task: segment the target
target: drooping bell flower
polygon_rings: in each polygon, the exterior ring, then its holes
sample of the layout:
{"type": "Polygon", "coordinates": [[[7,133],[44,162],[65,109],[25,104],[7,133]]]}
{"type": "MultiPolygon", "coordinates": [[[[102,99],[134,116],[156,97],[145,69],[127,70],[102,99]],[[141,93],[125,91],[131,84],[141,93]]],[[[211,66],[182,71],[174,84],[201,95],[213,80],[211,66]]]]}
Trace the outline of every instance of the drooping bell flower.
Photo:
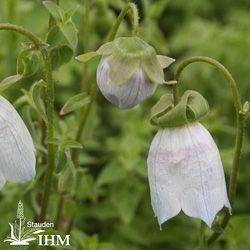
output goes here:
{"type": "Polygon", "coordinates": [[[149,150],[148,159],[148,175],[150,187],[152,207],[160,225],[171,218],[175,216],[182,210],[186,215],[203,220],[210,228],[216,215],[224,206],[231,209],[227,194],[226,186],[223,167],[218,149],[212,137],[206,128],[197,121],[208,112],[208,105],[201,95],[193,91],[186,91],[179,104],[174,108],[171,102],[171,97],[168,95],[163,97],[153,109],[152,123],[161,127],[155,136],[149,150]],[[168,111],[162,116],[158,116],[163,110],[168,111]]]}
{"type": "Polygon", "coordinates": [[[36,162],[34,145],[33,144],[32,138],[22,119],[14,108],[4,97],[0,96],[0,188],[2,188],[6,181],[17,182],[24,182],[30,180],[34,177],[36,173],[35,168],[36,162]]]}
{"type": "Polygon", "coordinates": [[[132,108],[145,99],[154,93],[157,84],[165,83],[163,69],[167,67],[176,60],[165,56],[156,55],[155,49],[138,37],[122,37],[116,39],[101,46],[97,51],[78,56],[77,59],[84,62],[97,55],[101,55],[102,57],[97,70],[97,83],[103,95],[113,104],[121,108],[132,108]]]}

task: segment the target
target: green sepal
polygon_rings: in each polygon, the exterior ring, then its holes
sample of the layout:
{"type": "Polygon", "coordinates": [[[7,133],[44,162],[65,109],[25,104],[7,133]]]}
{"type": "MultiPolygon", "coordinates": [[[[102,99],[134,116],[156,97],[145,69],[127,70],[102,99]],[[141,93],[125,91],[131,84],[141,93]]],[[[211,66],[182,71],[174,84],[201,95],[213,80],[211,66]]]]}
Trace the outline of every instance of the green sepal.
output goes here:
{"type": "Polygon", "coordinates": [[[108,58],[108,62],[111,69],[109,72],[109,79],[108,83],[110,84],[117,85],[121,85],[128,81],[139,67],[140,65],[140,61],[134,55],[128,54],[123,54],[118,50],[117,50],[108,58]]]}
{"type": "Polygon", "coordinates": [[[163,69],[168,67],[173,63],[175,62],[175,59],[165,56],[159,55],[156,56],[159,63],[161,67],[162,69],[163,67],[163,69]]]}
{"type": "Polygon", "coordinates": [[[110,55],[114,50],[114,42],[108,42],[104,44],[95,52],[88,52],[84,54],[77,56],[75,59],[82,62],[86,62],[97,56],[103,55],[102,56],[106,55],[110,55]]]}
{"type": "Polygon", "coordinates": [[[173,104],[173,97],[168,94],[164,95],[159,101],[151,110],[151,124],[160,126],[161,127],[176,127],[185,125],[199,120],[205,116],[209,113],[209,106],[206,100],[202,95],[195,91],[189,90],[184,93],[179,102],[175,107],[173,104]]]}
{"type": "Polygon", "coordinates": [[[173,96],[170,94],[164,94],[160,99],[151,109],[151,115],[150,120],[151,124],[156,125],[158,125],[158,119],[167,112],[174,107],[173,96]]]}

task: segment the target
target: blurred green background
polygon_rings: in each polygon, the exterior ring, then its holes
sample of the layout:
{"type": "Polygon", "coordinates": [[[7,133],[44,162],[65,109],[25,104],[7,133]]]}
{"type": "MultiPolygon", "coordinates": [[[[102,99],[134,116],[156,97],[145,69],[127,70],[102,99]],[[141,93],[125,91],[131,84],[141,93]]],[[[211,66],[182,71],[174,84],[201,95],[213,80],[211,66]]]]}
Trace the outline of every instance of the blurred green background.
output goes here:
{"type": "MultiPolygon", "coordinates": [[[[64,204],[58,225],[58,231],[71,230],[72,247],[68,249],[101,250],[140,250],[195,249],[198,243],[199,221],[181,214],[164,224],[161,232],[151,207],[147,173],[147,155],[150,144],[157,129],[149,124],[149,110],[167,90],[165,86],[159,86],[154,96],[139,106],[130,110],[121,110],[108,103],[99,92],[84,129],[81,141],[83,148],[79,153],[77,184],[66,183],[64,190],[58,189],[58,180],[60,176],[60,165],[54,176],[47,222],[56,221],[59,201],[63,196],[64,204]],[[72,215],[75,221],[70,226],[72,215]]],[[[168,55],[178,61],[165,71],[165,79],[172,80],[175,67],[183,58],[200,55],[212,57],[226,66],[232,74],[238,84],[243,101],[250,100],[250,0],[209,1],[199,0],[184,1],[180,0],[136,0],[140,16],[140,36],[155,48],[158,54],[168,55]]],[[[212,112],[203,122],[213,136],[220,150],[228,183],[232,161],[235,136],[235,116],[231,94],[226,81],[221,73],[211,66],[204,64],[195,64],[187,68],[181,77],[180,90],[193,89],[199,91],[209,102],[212,112]]],[[[17,202],[21,199],[24,203],[27,220],[35,220],[39,210],[45,164],[42,160],[41,129],[34,112],[30,114],[28,106],[16,103],[17,109],[30,128],[34,125],[30,130],[37,146],[37,177],[34,181],[23,184],[8,183],[0,192],[0,249],[14,249],[2,241],[9,232],[8,223],[15,219],[17,202]]],[[[77,7],[73,19],[78,31],[78,45],[74,55],[96,50],[105,41],[107,34],[120,11],[128,1],[118,0],[88,0],[90,10],[86,11],[86,0],[60,0],[60,5],[66,9],[77,7]]],[[[56,84],[56,137],[75,137],[81,114],[81,110],[59,117],[58,113],[67,99],[96,84],[95,73],[100,58],[96,58],[86,64],[79,63],[74,59],[54,69],[54,77],[56,84]]],[[[249,134],[250,124],[247,123],[236,199],[230,224],[221,238],[210,248],[216,250],[246,250],[250,248],[250,170],[249,166],[250,154],[249,134]]],[[[45,41],[48,30],[49,13],[39,0],[2,0],[0,10],[0,22],[18,24],[32,31],[45,41]]],[[[26,40],[20,35],[5,31],[0,32],[0,79],[16,74],[16,58],[23,49],[22,44],[26,40]]],[[[40,79],[38,72],[5,91],[4,94],[13,104],[23,93],[21,89],[29,90],[33,82],[40,79]]],[[[118,32],[118,36],[130,36],[131,26],[127,17],[118,32]]],[[[36,249],[35,244],[26,249],[36,249]]]]}

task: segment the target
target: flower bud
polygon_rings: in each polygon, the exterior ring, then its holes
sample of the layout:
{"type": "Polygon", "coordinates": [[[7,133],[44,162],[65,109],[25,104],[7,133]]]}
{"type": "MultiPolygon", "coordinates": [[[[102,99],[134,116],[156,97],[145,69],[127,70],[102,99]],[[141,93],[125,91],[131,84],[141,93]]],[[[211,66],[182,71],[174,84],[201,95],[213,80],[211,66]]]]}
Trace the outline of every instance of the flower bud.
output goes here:
{"type": "Polygon", "coordinates": [[[148,160],[148,172],[151,196],[152,207],[160,225],[171,218],[175,216],[182,210],[186,215],[203,220],[210,228],[216,215],[224,206],[231,209],[227,194],[225,180],[222,163],[218,149],[213,139],[208,131],[200,123],[196,122],[189,125],[179,127],[160,129],[153,140],[149,151],[148,160]]]}
{"type": "Polygon", "coordinates": [[[19,182],[23,182],[31,179],[36,175],[35,166],[36,162],[34,145],[30,134],[24,123],[19,115],[11,104],[4,98],[0,95],[0,160],[0,189],[4,185],[6,181],[19,182]]]}
{"type": "Polygon", "coordinates": [[[156,87],[156,84],[160,84],[165,83],[163,68],[165,68],[175,61],[174,59],[164,56],[158,56],[153,48],[140,38],[136,37],[122,37],[114,40],[103,45],[95,52],[91,52],[77,57],[78,60],[85,62],[97,55],[103,55],[97,71],[97,83],[104,96],[112,103],[122,108],[129,108],[133,107],[148,97],[152,95],[156,87]]]}
{"type": "Polygon", "coordinates": [[[142,101],[153,94],[156,88],[156,84],[150,80],[142,69],[140,68],[137,69],[129,80],[128,80],[122,85],[109,84],[108,81],[109,81],[108,77],[111,69],[108,63],[108,58],[104,56],[98,67],[97,72],[97,83],[102,93],[105,97],[107,99],[113,104],[121,108],[131,108],[135,106],[142,101]]]}

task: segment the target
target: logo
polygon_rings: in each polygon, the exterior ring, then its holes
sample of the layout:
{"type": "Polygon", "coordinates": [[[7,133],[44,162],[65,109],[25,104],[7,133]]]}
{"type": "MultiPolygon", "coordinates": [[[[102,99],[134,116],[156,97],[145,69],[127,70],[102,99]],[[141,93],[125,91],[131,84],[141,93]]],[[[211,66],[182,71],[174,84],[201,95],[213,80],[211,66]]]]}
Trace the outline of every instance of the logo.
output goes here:
{"type": "Polygon", "coordinates": [[[40,223],[35,223],[31,221],[26,222],[26,218],[24,215],[24,209],[22,201],[19,201],[17,208],[17,212],[16,219],[14,223],[9,223],[10,229],[10,235],[3,242],[11,242],[8,244],[18,246],[30,245],[30,242],[34,241],[38,241],[38,246],[70,246],[70,235],[66,235],[64,239],[62,238],[61,234],[46,234],[46,228],[53,228],[55,224],[46,222],[40,223]]]}

